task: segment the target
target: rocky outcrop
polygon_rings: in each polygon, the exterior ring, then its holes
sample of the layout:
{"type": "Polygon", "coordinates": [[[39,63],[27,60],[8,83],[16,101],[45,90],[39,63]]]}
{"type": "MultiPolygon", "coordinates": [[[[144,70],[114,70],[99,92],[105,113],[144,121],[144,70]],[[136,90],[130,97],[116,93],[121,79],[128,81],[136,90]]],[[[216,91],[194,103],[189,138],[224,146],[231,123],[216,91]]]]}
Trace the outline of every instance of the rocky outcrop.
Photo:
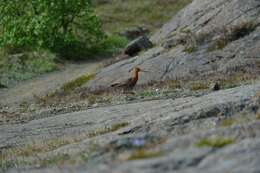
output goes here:
{"type": "Polygon", "coordinates": [[[190,5],[180,12],[168,23],[161,29],[151,37],[152,42],[157,45],[153,48],[130,59],[119,62],[101,70],[96,76],[94,80],[90,82],[87,86],[93,89],[105,86],[109,83],[128,75],[128,70],[136,66],[138,66],[151,72],[147,73],[140,78],[139,84],[144,84],[153,81],[158,81],[172,79],[192,78],[212,74],[229,74],[241,72],[255,73],[259,73],[260,37],[260,2],[256,0],[194,0],[190,5]]]}
{"type": "MultiPolygon", "coordinates": [[[[152,88],[150,94],[147,88],[139,95],[137,89],[135,95],[120,95],[115,91],[102,93],[79,88],[70,92],[81,92],[78,105],[74,103],[60,107],[53,105],[44,109],[36,108],[28,113],[28,121],[13,121],[4,124],[0,122],[0,172],[15,173],[80,173],[84,172],[97,173],[157,173],[161,172],[170,173],[217,173],[221,172],[250,173],[260,172],[260,82],[258,77],[243,86],[227,87],[220,85],[219,81],[214,81],[213,85],[204,90],[189,89],[182,86],[173,88],[152,88]],[[115,102],[111,101],[117,94],[125,98],[126,102],[115,102]],[[106,104],[97,101],[99,93],[106,100],[106,104]],[[142,95],[156,95],[142,100],[135,99],[142,95]],[[83,94],[91,94],[86,99],[83,94]],[[90,106],[85,101],[94,102],[90,106]]],[[[131,58],[127,56],[117,63],[108,66],[98,72],[95,78],[84,86],[94,90],[108,86],[116,81],[129,75],[128,71],[137,65],[150,73],[141,73],[139,84],[146,84],[152,81],[192,79],[208,80],[211,75],[219,78],[235,74],[249,74],[257,76],[260,72],[260,0],[194,0],[191,4],[180,12],[167,24],[150,38],[155,46],[131,58]]],[[[65,100],[57,100],[71,103],[73,100],[68,93],[65,100]]],[[[16,116],[6,112],[5,117],[16,116]]],[[[22,113],[27,107],[21,104],[22,113]]]]}
{"type": "MultiPolygon", "coordinates": [[[[164,99],[106,107],[96,108],[78,112],[58,115],[32,121],[28,123],[20,125],[4,125],[0,126],[0,148],[17,147],[36,141],[48,141],[48,139],[54,139],[49,145],[59,143],[58,139],[62,140],[69,139],[72,143],[63,142],[61,146],[45,153],[37,153],[35,159],[52,158],[57,155],[69,155],[75,158],[87,151],[92,151],[88,156],[88,161],[77,166],[69,167],[63,166],[59,168],[50,166],[37,168],[37,164],[26,168],[19,167],[9,170],[9,172],[84,172],[84,171],[96,173],[107,172],[125,172],[129,173],[146,172],[192,172],[194,173],[223,172],[227,170],[234,172],[258,172],[260,169],[259,165],[260,129],[260,122],[255,118],[255,114],[260,105],[260,101],[257,93],[260,89],[259,81],[257,84],[219,91],[197,97],[191,97],[175,99],[164,99]],[[229,118],[234,120],[234,124],[222,125],[229,118]],[[142,149],[144,154],[135,155],[130,155],[142,149]],[[79,136],[84,136],[80,139],[75,140],[73,139],[79,136]],[[149,155],[144,153],[149,151],[153,153],[149,155]],[[210,139],[217,141],[215,142],[206,141],[210,139]]],[[[22,163],[26,163],[34,158],[28,157],[23,157],[22,163]]]]}

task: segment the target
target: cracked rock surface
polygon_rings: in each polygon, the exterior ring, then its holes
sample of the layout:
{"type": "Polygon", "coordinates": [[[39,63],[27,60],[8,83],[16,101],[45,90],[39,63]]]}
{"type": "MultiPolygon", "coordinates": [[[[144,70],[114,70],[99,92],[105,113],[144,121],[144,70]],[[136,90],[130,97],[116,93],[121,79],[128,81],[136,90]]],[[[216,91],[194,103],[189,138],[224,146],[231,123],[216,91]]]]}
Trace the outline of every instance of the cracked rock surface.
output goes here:
{"type": "Polygon", "coordinates": [[[215,92],[196,97],[179,98],[174,100],[167,99],[96,108],[78,112],[63,114],[32,121],[28,123],[19,125],[10,125],[0,126],[1,148],[7,148],[13,146],[21,146],[37,140],[46,140],[50,138],[74,137],[81,134],[89,134],[95,130],[97,134],[91,136],[87,135],[79,140],[56,148],[53,150],[37,155],[38,158],[49,158],[61,154],[67,154],[71,156],[76,156],[89,150],[91,150],[88,161],[78,165],[55,167],[51,166],[43,167],[38,167],[34,164],[28,168],[18,168],[9,170],[8,172],[87,172],[93,173],[106,172],[127,172],[131,173],[138,172],[211,172],[224,172],[228,170],[232,172],[258,172],[260,169],[259,165],[260,139],[260,122],[256,117],[256,112],[260,105],[259,99],[260,83],[215,92]],[[111,127],[120,122],[128,123],[114,131],[109,131],[102,133],[98,133],[99,129],[106,127],[111,127]],[[222,121],[230,118],[236,120],[234,124],[226,125],[221,125],[222,121]],[[204,140],[213,140],[213,143],[208,142],[200,142],[204,140]],[[137,152],[143,152],[143,154],[133,155],[137,152]],[[95,150],[92,147],[95,143],[95,150]],[[222,145],[223,141],[227,141],[222,145]]]}
{"type": "Polygon", "coordinates": [[[116,81],[129,76],[128,71],[134,67],[138,66],[150,72],[148,73],[142,73],[138,84],[146,84],[152,81],[157,81],[173,79],[188,79],[208,75],[225,74],[229,74],[241,72],[255,73],[259,73],[260,36],[260,4],[259,0],[195,0],[175,16],[170,22],[166,24],[156,33],[151,37],[151,41],[157,46],[135,57],[122,61],[103,69],[97,74],[96,78],[86,85],[88,88],[95,89],[106,87],[116,81]],[[241,30],[233,28],[243,28],[244,23],[254,23],[253,29],[249,29],[248,32],[241,34],[241,30]],[[228,29],[235,37],[221,45],[221,41],[226,40],[226,36],[228,29]],[[211,48],[216,44],[220,44],[221,48],[211,48]]]}
{"type": "MultiPolygon", "coordinates": [[[[23,121],[0,122],[0,173],[161,173],[218,173],[222,172],[239,173],[260,173],[260,82],[259,78],[260,68],[260,0],[194,0],[191,4],[178,13],[175,17],[150,38],[155,46],[135,57],[121,61],[101,69],[92,80],[83,87],[77,89],[78,94],[93,94],[90,98],[97,99],[98,95],[94,95],[91,91],[108,86],[109,84],[129,76],[128,71],[137,65],[150,73],[142,73],[138,84],[147,84],[153,81],[157,82],[171,80],[182,81],[180,87],[172,88],[149,88],[150,86],[141,91],[141,86],[135,90],[136,94],[129,96],[123,95],[126,99],[121,102],[108,102],[96,103],[90,106],[82,100],[70,100],[69,94],[67,100],[61,100],[59,107],[53,106],[41,108],[36,105],[34,111],[20,114],[14,110],[14,115],[7,112],[4,118],[18,117],[27,118],[23,121]],[[200,85],[193,87],[191,79],[198,82],[221,78],[230,85],[220,87],[218,91],[213,91],[209,88],[205,89],[200,85]],[[225,77],[234,75],[235,73],[239,80],[225,77]],[[247,75],[255,76],[246,80],[242,79],[247,75]],[[165,89],[165,95],[156,95],[165,89]],[[64,102],[75,106],[70,108],[64,102]],[[192,85],[188,90],[185,85],[192,85]]],[[[111,100],[114,95],[121,93],[111,92],[111,100]]]]}

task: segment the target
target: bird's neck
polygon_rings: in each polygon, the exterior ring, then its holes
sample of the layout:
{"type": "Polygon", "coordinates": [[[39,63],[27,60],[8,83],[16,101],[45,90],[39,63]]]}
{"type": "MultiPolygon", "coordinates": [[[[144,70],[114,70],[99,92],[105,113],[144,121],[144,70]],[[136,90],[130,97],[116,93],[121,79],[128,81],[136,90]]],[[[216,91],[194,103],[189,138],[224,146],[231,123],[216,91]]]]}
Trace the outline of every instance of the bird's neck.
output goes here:
{"type": "Polygon", "coordinates": [[[137,71],[133,71],[132,75],[132,79],[138,80],[138,72],[137,71]]]}

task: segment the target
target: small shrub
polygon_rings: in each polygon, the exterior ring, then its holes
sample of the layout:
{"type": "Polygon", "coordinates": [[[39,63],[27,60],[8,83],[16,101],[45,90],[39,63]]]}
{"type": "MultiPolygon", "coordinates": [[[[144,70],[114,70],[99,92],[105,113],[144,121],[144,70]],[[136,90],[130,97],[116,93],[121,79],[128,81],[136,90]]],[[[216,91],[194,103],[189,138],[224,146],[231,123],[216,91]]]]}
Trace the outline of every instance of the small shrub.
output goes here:
{"type": "Polygon", "coordinates": [[[234,26],[228,28],[224,28],[219,32],[223,35],[221,37],[214,41],[208,49],[209,52],[217,50],[220,50],[224,48],[231,42],[239,39],[244,37],[254,31],[257,25],[254,22],[250,21],[246,21],[248,22],[243,22],[234,26]]]}
{"type": "Polygon", "coordinates": [[[98,19],[94,14],[91,5],[91,1],[89,0],[81,1],[83,0],[65,1],[49,1],[51,0],[40,1],[22,0],[24,1],[13,0],[12,1],[0,2],[0,15],[1,13],[0,28],[1,33],[0,42],[0,47],[11,45],[14,47],[21,47],[44,48],[48,49],[59,54],[63,57],[74,59],[78,56],[83,56],[85,52],[83,51],[90,49],[101,41],[102,41],[104,35],[101,29],[101,25],[98,19]]]}
{"type": "Polygon", "coordinates": [[[79,87],[83,85],[93,78],[95,76],[92,74],[88,74],[90,75],[84,75],[77,78],[62,85],[64,86],[61,87],[62,91],[66,92],[74,90],[74,89],[79,87]]]}
{"type": "Polygon", "coordinates": [[[208,138],[202,139],[195,144],[196,147],[208,147],[217,148],[221,148],[234,143],[235,141],[233,139],[229,138],[216,137],[214,138],[208,138]]]}
{"type": "Polygon", "coordinates": [[[231,26],[230,33],[230,40],[233,41],[240,39],[254,31],[256,27],[257,26],[255,22],[251,21],[244,21],[246,22],[241,22],[241,23],[232,27],[231,26]]]}

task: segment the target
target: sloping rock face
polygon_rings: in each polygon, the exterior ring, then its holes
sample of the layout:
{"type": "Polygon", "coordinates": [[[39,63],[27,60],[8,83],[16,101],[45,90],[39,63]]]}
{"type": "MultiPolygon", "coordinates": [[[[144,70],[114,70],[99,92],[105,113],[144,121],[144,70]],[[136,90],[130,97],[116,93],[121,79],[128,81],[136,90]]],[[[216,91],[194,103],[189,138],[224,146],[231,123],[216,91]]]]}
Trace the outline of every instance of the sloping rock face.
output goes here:
{"type": "Polygon", "coordinates": [[[128,71],[134,67],[138,66],[151,72],[140,75],[139,84],[144,84],[153,81],[158,81],[170,79],[176,79],[200,77],[211,74],[229,74],[241,72],[255,73],[259,73],[260,49],[260,0],[195,0],[180,12],[168,23],[161,29],[151,37],[152,42],[157,46],[133,58],[126,60],[120,62],[103,69],[98,73],[95,79],[90,82],[87,86],[92,89],[108,86],[116,80],[128,77],[128,71]]]}
{"type": "MultiPolygon", "coordinates": [[[[0,126],[0,149],[11,147],[17,147],[39,140],[48,141],[49,137],[55,139],[51,142],[46,144],[56,144],[58,140],[64,141],[62,136],[71,139],[79,135],[97,131],[95,135],[90,135],[70,143],[62,142],[63,146],[53,147],[38,153],[32,156],[17,157],[13,159],[22,159],[21,163],[30,163],[34,160],[43,160],[47,158],[48,164],[42,167],[35,164],[26,167],[16,166],[6,172],[13,173],[20,172],[29,173],[55,173],[63,172],[78,173],[84,172],[97,173],[121,173],[181,172],[195,173],[242,172],[255,173],[260,171],[259,163],[260,159],[260,121],[254,117],[260,106],[260,83],[216,92],[196,97],[190,97],[175,99],[165,99],[90,109],[85,111],[63,114],[32,121],[25,124],[0,126]],[[51,162],[60,161],[54,156],[69,155],[73,159],[87,152],[88,159],[80,164],[73,165],[52,166],[51,162]],[[104,127],[110,127],[123,122],[129,123],[114,131],[105,131],[101,132],[104,127]],[[222,124],[229,118],[234,120],[234,124],[222,124]]],[[[64,158],[60,157],[62,163],[64,158]]]]}

